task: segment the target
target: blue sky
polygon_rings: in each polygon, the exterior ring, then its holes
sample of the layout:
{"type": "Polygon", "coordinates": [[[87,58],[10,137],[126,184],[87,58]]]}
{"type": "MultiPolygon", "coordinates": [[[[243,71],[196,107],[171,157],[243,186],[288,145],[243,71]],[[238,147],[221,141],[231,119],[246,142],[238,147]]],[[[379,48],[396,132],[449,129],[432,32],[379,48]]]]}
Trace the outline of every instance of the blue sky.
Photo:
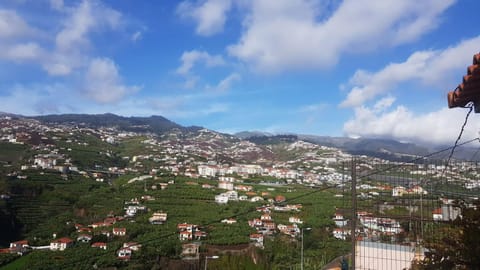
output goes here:
{"type": "MultiPolygon", "coordinates": [[[[456,87],[475,53],[480,52],[480,31],[477,18],[480,2],[473,0],[236,0],[196,0],[178,1],[98,0],[69,1],[65,0],[3,0],[0,5],[0,111],[30,115],[68,113],[113,113],[126,116],[161,115],[183,125],[197,125],[228,133],[251,130],[279,133],[291,132],[307,134],[339,136],[392,138],[397,140],[430,143],[451,143],[455,140],[466,113],[465,109],[447,109],[446,93],[456,87]]],[[[477,116],[473,115],[467,127],[465,139],[477,137],[480,127],[477,116]]]]}

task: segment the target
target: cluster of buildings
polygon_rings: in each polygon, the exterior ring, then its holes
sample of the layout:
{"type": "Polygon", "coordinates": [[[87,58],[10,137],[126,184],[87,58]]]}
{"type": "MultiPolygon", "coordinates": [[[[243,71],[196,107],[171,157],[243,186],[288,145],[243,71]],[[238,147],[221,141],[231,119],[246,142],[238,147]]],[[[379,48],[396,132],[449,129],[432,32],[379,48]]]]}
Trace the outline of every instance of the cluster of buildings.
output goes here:
{"type": "Polygon", "coordinates": [[[257,211],[262,213],[259,218],[255,218],[248,221],[248,225],[256,230],[256,233],[250,234],[250,239],[256,246],[263,247],[264,236],[269,236],[274,235],[277,231],[283,234],[288,235],[292,237],[296,237],[300,232],[299,224],[303,224],[303,220],[297,216],[290,216],[288,220],[290,224],[276,224],[273,219],[271,215],[272,211],[278,211],[282,212],[289,211],[294,211],[299,212],[303,205],[298,204],[294,205],[278,206],[268,205],[257,207],[257,211]]]}
{"type": "Polygon", "coordinates": [[[199,226],[195,224],[183,223],[179,223],[181,224],[177,224],[177,230],[179,234],[179,237],[180,241],[184,241],[201,240],[206,238],[208,234],[199,227],[199,226]]]}
{"type": "Polygon", "coordinates": [[[253,176],[257,176],[270,177],[282,180],[288,183],[320,184],[325,182],[334,184],[349,180],[351,176],[344,175],[335,171],[335,169],[327,167],[319,167],[314,169],[322,170],[322,173],[313,173],[308,171],[282,167],[281,165],[277,165],[277,167],[264,167],[254,164],[237,164],[232,166],[224,164],[225,165],[214,165],[202,164],[197,166],[198,176],[202,177],[213,178],[224,179],[226,175],[235,175],[235,177],[226,177],[234,180],[231,181],[240,181],[243,179],[253,176]]]}
{"type": "Polygon", "coordinates": [[[427,191],[420,186],[418,185],[416,185],[410,188],[406,188],[402,186],[397,186],[392,189],[392,197],[400,197],[406,195],[427,195],[428,193],[427,191]]]}
{"type": "Polygon", "coordinates": [[[260,216],[260,218],[255,218],[251,220],[248,220],[248,222],[249,226],[253,228],[259,233],[263,235],[273,235],[276,231],[276,225],[271,216],[269,213],[265,213],[260,216]]]}
{"type": "MultiPolygon", "coordinates": [[[[358,221],[361,228],[357,227],[356,229],[356,233],[362,233],[368,237],[371,236],[377,236],[381,234],[392,236],[401,233],[403,230],[400,225],[398,221],[392,218],[384,218],[376,217],[371,213],[364,211],[357,211],[357,217],[358,221]]],[[[337,228],[333,229],[333,236],[338,239],[345,240],[351,235],[351,229],[349,225],[349,222],[343,215],[340,211],[337,211],[333,219],[337,228]]]]}

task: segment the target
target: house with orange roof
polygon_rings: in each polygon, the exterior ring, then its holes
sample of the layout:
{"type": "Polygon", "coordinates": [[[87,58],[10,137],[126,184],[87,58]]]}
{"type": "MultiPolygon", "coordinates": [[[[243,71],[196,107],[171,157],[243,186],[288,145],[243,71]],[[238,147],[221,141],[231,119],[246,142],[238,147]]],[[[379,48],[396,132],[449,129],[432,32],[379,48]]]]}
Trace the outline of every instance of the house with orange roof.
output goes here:
{"type": "Polygon", "coordinates": [[[23,240],[19,241],[13,242],[10,243],[10,248],[8,249],[4,249],[9,253],[15,253],[22,254],[26,252],[29,245],[27,240],[23,240]]]}
{"type": "Polygon", "coordinates": [[[106,250],[107,248],[107,243],[103,242],[96,242],[92,244],[91,247],[96,248],[98,248],[106,250]]]}
{"type": "Polygon", "coordinates": [[[437,208],[432,211],[432,216],[434,221],[439,221],[443,220],[442,209],[443,208],[437,208]]]}
{"type": "Polygon", "coordinates": [[[275,195],[275,202],[278,203],[285,202],[286,200],[285,196],[281,195],[277,195],[276,197],[275,195]]]}
{"type": "Polygon", "coordinates": [[[72,246],[74,242],[73,240],[67,237],[63,237],[52,241],[51,243],[50,241],[50,250],[54,250],[53,251],[57,250],[62,251],[66,249],[67,248],[72,246]]]}
{"type": "Polygon", "coordinates": [[[124,227],[120,228],[113,228],[112,233],[114,234],[112,235],[119,236],[125,236],[126,234],[126,228],[122,228],[124,227]]]}

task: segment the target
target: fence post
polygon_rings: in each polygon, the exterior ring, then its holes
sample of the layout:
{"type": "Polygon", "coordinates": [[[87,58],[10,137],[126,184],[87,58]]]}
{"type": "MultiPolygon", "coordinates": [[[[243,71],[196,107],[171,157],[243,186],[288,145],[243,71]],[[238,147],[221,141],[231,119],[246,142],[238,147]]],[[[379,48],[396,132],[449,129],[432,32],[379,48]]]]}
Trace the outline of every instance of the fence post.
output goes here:
{"type": "Polygon", "coordinates": [[[357,206],[356,185],[356,162],[355,158],[352,158],[351,172],[352,182],[352,214],[351,224],[352,223],[351,231],[352,253],[352,269],[355,269],[356,265],[355,256],[356,258],[356,236],[357,206]]]}

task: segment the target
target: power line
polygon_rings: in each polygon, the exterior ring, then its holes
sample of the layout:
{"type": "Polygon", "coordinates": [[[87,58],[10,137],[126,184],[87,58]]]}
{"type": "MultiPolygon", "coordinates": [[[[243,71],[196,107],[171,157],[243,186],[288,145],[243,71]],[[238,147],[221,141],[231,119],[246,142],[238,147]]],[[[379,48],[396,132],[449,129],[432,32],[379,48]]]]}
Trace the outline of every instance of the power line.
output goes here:
{"type": "Polygon", "coordinates": [[[372,172],[368,174],[358,177],[362,179],[379,173],[384,172],[400,167],[409,163],[413,163],[417,161],[422,160],[427,158],[447,151],[452,149],[452,148],[465,145],[471,143],[480,139],[479,137],[466,141],[462,143],[458,143],[457,145],[442,149],[423,156],[420,156],[408,162],[403,162],[399,164],[392,165],[386,168],[372,172]]]}
{"type": "MultiPolygon", "coordinates": [[[[478,137],[474,139],[462,143],[458,143],[459,139],[460,141],[461,134],[456,141],[454,146],[443,149],[423,156],[418,157],[410,161],[410,163],[427,158],[440,153],[450,150],[454,151],[455,147],[456,147],[468,144],[479,139],[478,137]]],[[[331,188],[335,188],[337,185],[332,186],[324,187],[319,189],[294,197],[285,202],[291,202],[299,199],[303,197],[309,196],[319,192],[324,191],[331,188]]],[[[149,239],[139,242],[141,244],[145,244],[163,239],[174,236],[177,232],[167,233],[154,238],[149,239]]],[[[396,164],[383,169],[375,171],[366,175],[361,176],[360,178],[364,178],[383,172],[399,167],[408,163],[404,162],[402,165],[396,164]]],[[[242,216],[257,211],[256,206],[241,213],[227,217],[225,218],[234,218],[242,216]]],[[[206,224],[202,224],[202,226],[207,226],[212,225],[218,223],[224,219],[217,219],[219,220],[214,220],[206,224]]],[[[73,265],[77,262],[69,262],[64,266],[73,265]]],[[[464,122],[461,133],[463,133],[463,128],[465,127],[466,121],[464,122]]],[[[110,254],[101,254],[97,257],[108,255],[112,255],[110,254]]]]}
{"type": "Polygon", "coordinates": [[[458,142],[460,141],[461,137],[462,136],[470,115],[473,110],[473,104],[471,103],[465,108],[469,108],[469,109],[468,113],[467,113],[463,124],[461,128],[457,138],[452,148],[446,163],[445,166],[444,171],[443,169],[442,176],[445,172],[445,171],[448,167],[451,159],[457,146],[458,146],[458,142]]]}

